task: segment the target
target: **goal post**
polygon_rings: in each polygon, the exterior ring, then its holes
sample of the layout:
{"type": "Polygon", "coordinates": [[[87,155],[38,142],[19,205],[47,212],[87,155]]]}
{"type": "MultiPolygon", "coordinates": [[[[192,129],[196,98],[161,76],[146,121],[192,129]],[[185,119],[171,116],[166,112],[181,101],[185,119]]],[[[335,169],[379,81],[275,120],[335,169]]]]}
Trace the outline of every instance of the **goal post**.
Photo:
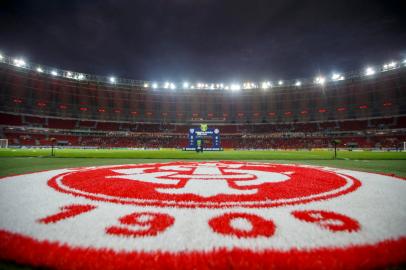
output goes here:
{"type": "Polygon", "coordinates": [[[0,148],[8,148],[8,139],[0,139],[0,148]]]}

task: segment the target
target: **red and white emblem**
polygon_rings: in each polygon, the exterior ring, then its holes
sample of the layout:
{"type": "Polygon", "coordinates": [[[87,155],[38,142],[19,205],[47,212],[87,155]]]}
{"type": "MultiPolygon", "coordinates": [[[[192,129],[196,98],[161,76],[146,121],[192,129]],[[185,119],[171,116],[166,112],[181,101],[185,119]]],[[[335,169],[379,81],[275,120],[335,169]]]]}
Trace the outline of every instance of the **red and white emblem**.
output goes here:
{"type": "Polygon", "coordinates": [[[60,268],[84,268],[89,269],[104,268],[163,268],[273,268],[326,268],[377,267],[406,262],[406,182],[397,178],[369,173],[310,166],[225,161],[221,162],[177,162],[108,166],[57,170],[3,178],[0,183],[0,259],[15,260],[22,263],[60,268]]]}
{"type": "Polygon", "coordinates": [[[249,207],[266,207],[298,203],[334,197],[354,190],[360,185],[359,181],[349,176],[339,174],[308,167],[301,167],[286,165],[277,165],[258,163],[214,162],[176,162],[168,164],[157,164],[127,165],[115,167],[95,168],[86,169],[55,176],[48,184],[57,190],[93,199],[130,204],[185,207],[234,207],[238,206],[249,207]],[[91,178],[92,185],[88,185],[91,178]]]}

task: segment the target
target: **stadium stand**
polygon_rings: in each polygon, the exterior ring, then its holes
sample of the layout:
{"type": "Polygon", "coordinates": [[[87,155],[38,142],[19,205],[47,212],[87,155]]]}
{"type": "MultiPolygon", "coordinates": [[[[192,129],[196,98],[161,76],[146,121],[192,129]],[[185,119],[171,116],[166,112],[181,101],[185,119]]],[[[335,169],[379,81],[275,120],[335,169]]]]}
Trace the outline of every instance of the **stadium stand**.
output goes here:
{"type": "MultiPolygon", "coordinates": [[[[343,146],[355,148],[394,148],[401,147],[402,142],[406,140],[404,128],[398,128],[399,123],[405,122],[406,116],[368,119],[326,122],[279,124],[236,124],[216,125],[223,132],[222,143],[224,148],[247,149],[302,149],[331,147],[331,140],[340,139],[343,146]]],[[[2,113],[0,119],[8,119],[1,123],[4,136],[9,140],[11,146],[51,146],[50,138],[55,138],[59,146],[94,147],[106,148],[113,147],[156,148],[164,147],[181,148],[187,144],[187,132],[190,127],[190,124],[150,124],[140,123],[134,124],[92,121],[68,120],[36,117],[35,123],[24,121],[20,118],[29,119],[23,115],[19,116],[2,113]]]]}
{"type": "Polygon", "coordinates": [[[56,145],[68,147],[92,147],[107,148],[112,147],[157,148],[165,147],[182,148],[187,144],[187,131],[202,122],[221,129],[223,148],[248,149],[306,149],[331,147],[332,139],[340,139],[342,147],[355,148],[400,148],[405,139],[406,129],[406,102],[404,92],[406,88],[406,67],[380,73],[372,78],[356,76],[337,82],[331,82],[323,86],[312,84],[306,84],[299,88],[289,85],[265,90],[261,89],[242,89],[238,92],[227,91],[223,89],[212,90],[202,89],[178,89],[174,91],[159,88],[153,89],[131,84],[109,84],[105,82],[78,80],[39,74],[32,70],[15,67],[4,63],[0,63],[0,120],[1,136],[8,139],[10,147],[45,147],[51,145],[51,138],[56,138],[56,145]]]}

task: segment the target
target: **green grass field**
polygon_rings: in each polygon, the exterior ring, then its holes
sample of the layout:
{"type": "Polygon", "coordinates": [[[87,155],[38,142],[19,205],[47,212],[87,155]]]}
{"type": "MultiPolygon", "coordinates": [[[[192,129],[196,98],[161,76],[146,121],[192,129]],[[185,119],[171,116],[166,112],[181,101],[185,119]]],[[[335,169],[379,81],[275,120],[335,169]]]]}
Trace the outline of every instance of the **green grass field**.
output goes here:
{"type": "MultiPolygon", "coordinates": [[[[191,151],[171,150],[167,149],[163,150],[140,150],[118,149],[55,149],[55,157],[76,158],[111,158],[146,159],[182,159],[205,160],[320,160],[333,159],[333,151],[324,150],[306,151],[236,151],[230,150],[226,151],[197,153],[191,151]]],[[[337,159],[368,160],[406,160],[406,152],[383,152],[361,151],[352,151],[342,150],[338,152],[337,159]]],[[[47,157],[51,155],[51,149],[0,149],[0,157],[47,157]]]]}
{"type": "Polygon", "coordinates": [[[71,167],[101,165],[143,163],[168,161],[181,159],[194,160],[252,160],[277,163],[296,163],[314,165],[318,165],[376,172],[388,173],[406,177],[406,152],[375,152],[365,151],[361,152],[339,151],[337,159],[333,160],[333,152],[325,150],[311,151],[232,151],[196,153],[177,150],[142,151],[138,150],[109,150],[55,149],[55,157],[51,157],[50,149],[0,149],[0,176],[44,170],[71,167]]]}
{"type": "MultiPolygon", "coordinates": [[[[142,151],[138,150],[94,150],[72,149],[55,149],[55,157],[51,157],[50,149],[0,149],[0,176],[4,176],[45,170],[85,166],[104,165],[127,164],[157,162],[171,161],[184,159],[189,160],[238,160],[245,161],[252,160],[264,162],[317,165],[399,175],[398,176],[406,177],[406,152],[359,152],[339,151],[337,159],[333,159],[333,151],[234,151],[212,152],[199,153],[176,150],[142,151]]],[[[29,266],[18,265],[13,262],[0,261],[0,269],[10,269],[14,270],[29,269],[36,269],[29,266]]]]}

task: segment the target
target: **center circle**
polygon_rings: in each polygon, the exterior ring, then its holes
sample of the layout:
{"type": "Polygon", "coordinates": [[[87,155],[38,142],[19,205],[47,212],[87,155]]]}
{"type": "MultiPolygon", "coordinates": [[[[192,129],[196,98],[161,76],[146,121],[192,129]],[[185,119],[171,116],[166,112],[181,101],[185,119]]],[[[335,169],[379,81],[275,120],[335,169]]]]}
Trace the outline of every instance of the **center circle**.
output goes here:
{"type": "Polygon", "coordinates": [[[303,203],[340,196],[355,190],[360,186],[360,182],[353,177],[313,167],[279,164],[221,161],[223,162],[175,162],[138,164],[84,168],[61,174],[54,177],[48,181],[48,185],[58,191],[95,200],[126,204],[146,205],[178,207],[204,207],[211,208],[234,207],[275,207],[285,205],[303,203]]]}

